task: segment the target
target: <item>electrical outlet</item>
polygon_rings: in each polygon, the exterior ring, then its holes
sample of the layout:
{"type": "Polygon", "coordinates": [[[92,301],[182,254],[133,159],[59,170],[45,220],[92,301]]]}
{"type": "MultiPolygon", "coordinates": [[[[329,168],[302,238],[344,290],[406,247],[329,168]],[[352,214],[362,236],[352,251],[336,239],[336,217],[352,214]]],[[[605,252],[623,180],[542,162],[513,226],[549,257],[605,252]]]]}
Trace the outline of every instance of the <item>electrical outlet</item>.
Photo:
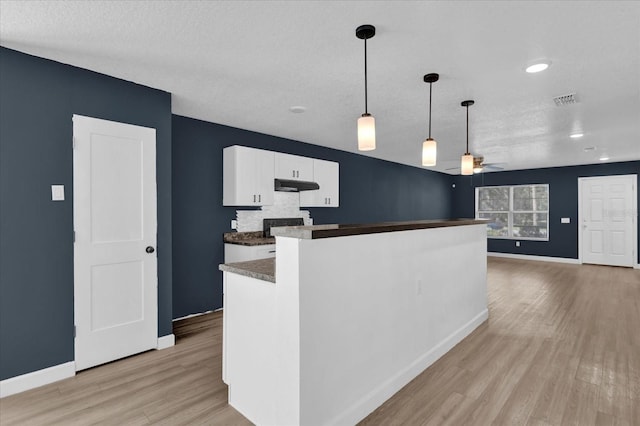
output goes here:
{"type": "Polygon", "coordinates": [[[520,247],[520,241],[516,241],[515,244],[516,247],[520,247]]]}
{"type": "Polygon", "coordinates": [[[561,218],[561,223],[564,224],[568,224],[570,223],[570,219],[569,217],[563,218],[565,217],[561,218]]]}
{"type": "Polygon", "coordinates": [[[236,230],[237,228],[237,220],[231,220],[231,229],[232,229],[236,230]]]}

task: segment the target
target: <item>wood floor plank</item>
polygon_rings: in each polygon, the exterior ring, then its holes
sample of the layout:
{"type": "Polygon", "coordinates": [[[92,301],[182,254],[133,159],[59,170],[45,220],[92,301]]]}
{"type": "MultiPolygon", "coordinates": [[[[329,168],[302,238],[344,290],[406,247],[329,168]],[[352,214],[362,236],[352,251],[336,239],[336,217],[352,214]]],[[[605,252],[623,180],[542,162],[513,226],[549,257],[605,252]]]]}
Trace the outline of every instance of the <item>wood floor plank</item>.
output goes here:
{"type": "Polygon", "coordinates": [[[568,402],[564,412],[561,425],[574,425],[578,426],[585,425],[594,425],[597,417],[597,407],[599,390],[597,385],[579,380],[575,380],[569,394],[568,402]]]}
{"type": "MultiPolygon", "coordinates": [[[[472,425],[545,426],[640,425],[640,270],[590,265],[575,265],[507,259],[488,258],[489,320],[362,421],[361,425],[472,425]]],[[[74,377],[0,400],[0,425],[82,425],[95,424],[158,425],[248,425],[252,424],[227,403],[227,387],[221,380],[222,311],[178,321],[175,325],[176,346],[160,351],[152,351],[80,372],[74,377]]]]}
{"type": "Polygon", "coordinates": [[[630,394],[627,356],[626,352],[619,352],[607,351],[605,354],[603,377],[603,382],[600,388],[598,407],[598,411],[604,413],[617,417],[627,419],[631,418],[631,402],[630,394]]]}
{"type": "Polygon", "coordinates": [[[622,420],[612,415],[600,412],[598,412],[596,418],[595,426],[632,426],[632,424],[626,420],[622,420]]]}
{"type": "Polygon", "coordinates": [[[494,419],[494,423],[501,424],[526,424],[534,409],[538,398],[546,382],[551,379],[549,370],[540,368],[542,366],[549,365],[553,359],[555,354],[553,346],[553,342],[549,339],[544,339],[534,357],[528,365],[526,370],[522,376],[508,396],[496,418],[494,419]]]}
{"type": "MultiPolygon", "coordinates": [[[[538,395],[534,408],[530,415],[531,418],[553,425],[560,425],[568,400],[580,358],[577,356],[568,355],[558,349],[553,359],[546,367],[549,375],[538,395]]],[[[536,366],[544,370],[545,366],[536,366]]]]}

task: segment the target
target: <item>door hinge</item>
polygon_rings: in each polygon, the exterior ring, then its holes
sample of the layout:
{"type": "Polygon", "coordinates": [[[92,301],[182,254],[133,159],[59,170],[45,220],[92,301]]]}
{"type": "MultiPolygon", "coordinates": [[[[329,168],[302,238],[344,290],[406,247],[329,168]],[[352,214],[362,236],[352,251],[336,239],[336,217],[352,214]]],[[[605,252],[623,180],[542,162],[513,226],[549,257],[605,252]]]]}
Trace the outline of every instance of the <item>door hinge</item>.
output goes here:
{"type": "Polygon", "coordinates": [[[76,139],[74,136],[72,139],[72,148],[75,149],[76,149],[76,139]]]}
{"type": "Polygon", "coordinates": [[[73,333],[73,337],[76,338],[77,334],[77,328],[75,324],[74,326],[73,333]]]}
{"type": "Polygon", "coordinates": [[[76,233],[74,229],[73,234],[73,243],[77,242],[76,241],[76,233]]]}

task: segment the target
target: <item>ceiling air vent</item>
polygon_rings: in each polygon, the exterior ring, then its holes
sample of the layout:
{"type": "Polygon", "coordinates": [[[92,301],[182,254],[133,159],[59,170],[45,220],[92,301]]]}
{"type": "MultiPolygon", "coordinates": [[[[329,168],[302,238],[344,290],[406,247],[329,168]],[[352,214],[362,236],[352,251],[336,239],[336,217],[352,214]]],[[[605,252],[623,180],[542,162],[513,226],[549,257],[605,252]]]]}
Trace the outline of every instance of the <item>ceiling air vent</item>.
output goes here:
{"type": "Polygon", "coordinates": [[[574,93],[570,93],[572,94],[563,95],[553,98],[554,101],[556,106],[563,106],[577,103],[576,94],[574,93]]]}

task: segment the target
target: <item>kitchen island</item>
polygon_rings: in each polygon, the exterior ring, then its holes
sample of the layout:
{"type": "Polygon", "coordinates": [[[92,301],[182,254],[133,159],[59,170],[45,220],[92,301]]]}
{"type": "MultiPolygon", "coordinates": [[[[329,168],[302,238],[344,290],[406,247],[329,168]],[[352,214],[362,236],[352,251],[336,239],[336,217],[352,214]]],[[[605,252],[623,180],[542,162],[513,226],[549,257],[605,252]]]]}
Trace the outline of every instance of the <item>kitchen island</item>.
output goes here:
{"type": "Polygon", "coordinates": [[[223,379],[229,386],[229,403],[254,423],[261,425],[352,425],[365,417],[469,334],[488,317],[486,278],[486,222],[469,219],[401,222],[360,225],[325,225],[273,228],[271,233],[276,236],[275,271],[271,260],[219,265],[224,272],[223,379]]]}

